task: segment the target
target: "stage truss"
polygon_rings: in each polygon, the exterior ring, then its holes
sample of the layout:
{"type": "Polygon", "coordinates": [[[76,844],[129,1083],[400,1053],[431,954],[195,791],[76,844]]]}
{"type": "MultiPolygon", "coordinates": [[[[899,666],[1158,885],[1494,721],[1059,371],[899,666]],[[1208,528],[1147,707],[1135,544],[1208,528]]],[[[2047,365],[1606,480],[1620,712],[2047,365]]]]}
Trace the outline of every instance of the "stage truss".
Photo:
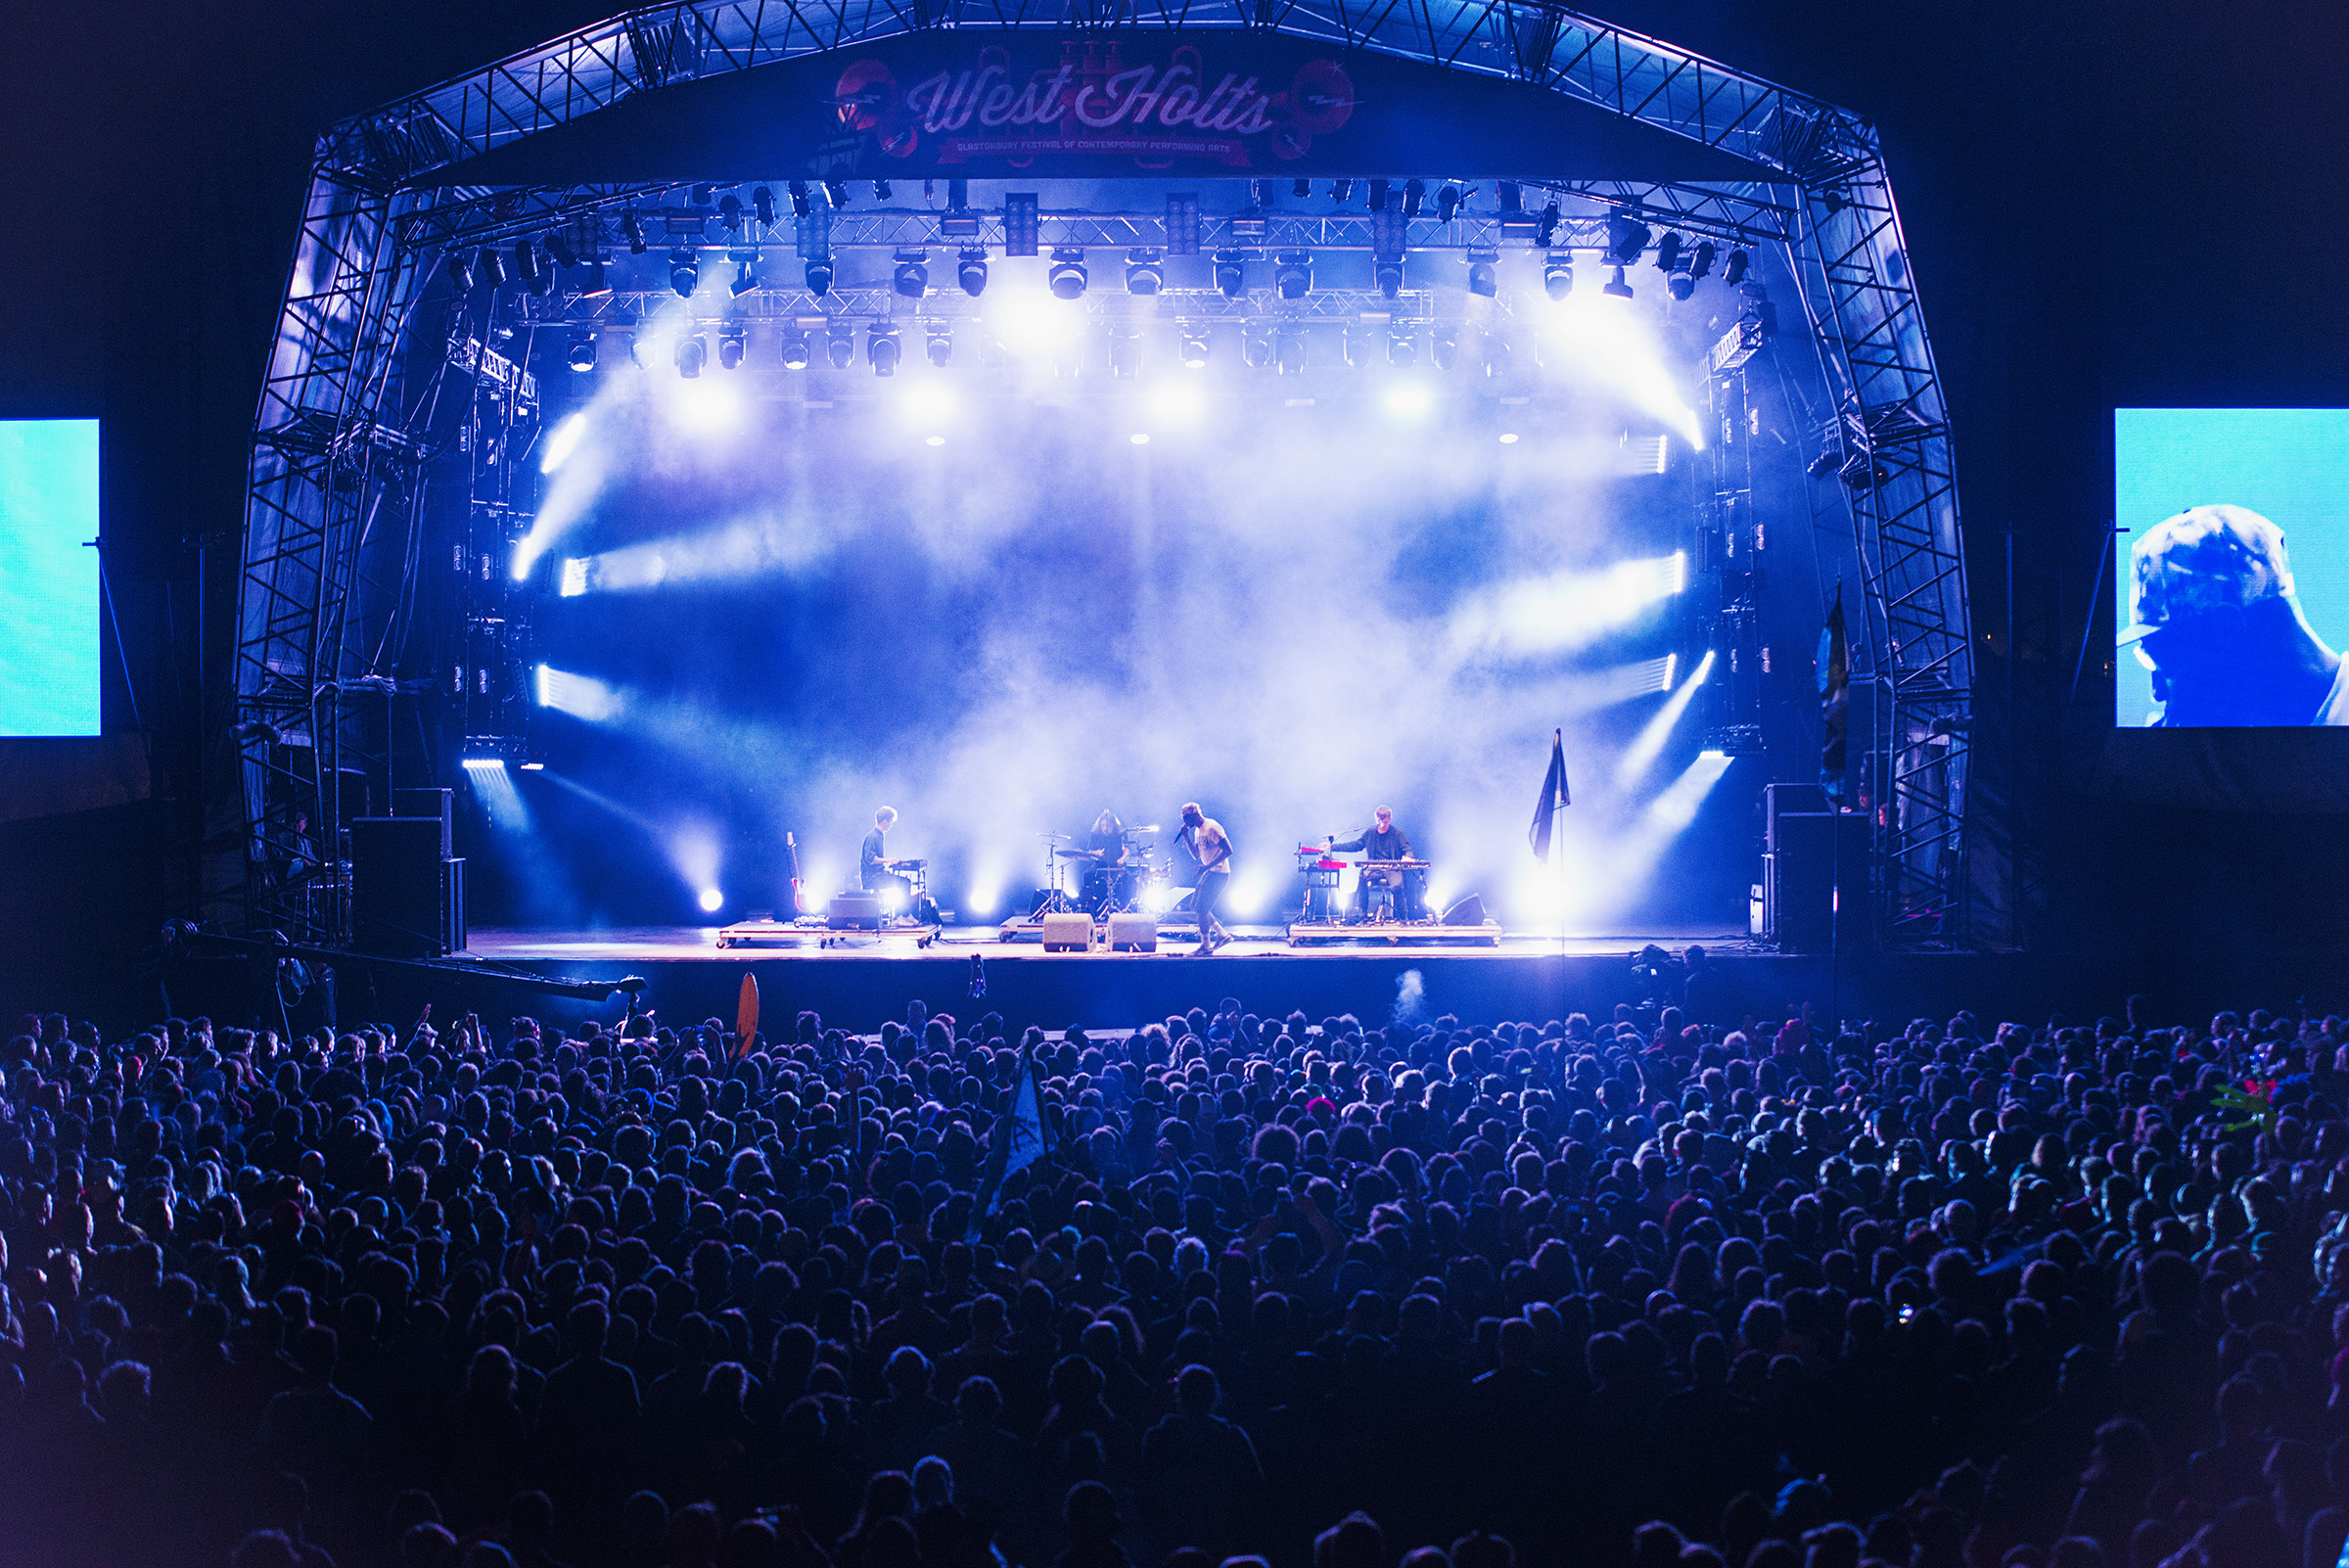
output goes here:
{"type": "MultiPolygon", "coordinates": [[[[1772,183],[1559,182],[1538,188],[1681,231],[1776,249],[1793,277],[1837,408],[1828,442],[1852,515],[1865,604],[1854,684],[1868,686],[1862,780],[1873,816],[1878,934],[1896,943],[1997,941],[2004,923],[1965,867],[1973,680],[1951,432],[1882,152],[1872,126],[1847,112],[1599,21],[1533,3],[1122,5],[852,1],[821,8],[748,0],[636,10],[334,127],[321,138],[252,443],[236,668],[238,789],[216,801],[211,843],[224,847],[210,885],[248,927],[328,944],[348,936],[347,873],[331,828],[368,734],[362,719],[390,684],[381,618],[357,613],[363,544],[380,514],[413,499],[431,399],[400,385],[408,320],[444,254],[568,227],[585,241],[609,239],[622,210],[659,211],[683,186],[416,187],[417,176],[668,84],[939,27],[1057,31],[1221,29],[1279,32],[1549,90],[1778,171],[1772,183]]],[[[832,248],[957,243],[938,236],[936,212],[870,210],[835,216],[832,248]]],[[[1248,241],[1257,248],[1371,248],[1366,219],[1281,219],[1301,232],[1248,241]]],[[[1497,240],[1470,215],[1410,224],[1408,250],[1478,249],[1497,240]]],[[[1098,245],[1142,244],[1148,218],[1090,214],[1098,245]]],[[[528,376],[490,350],[477,364],[510,377],[516,405],[528,376]]],[[[1578,216],[1557,243],[1595,245],[1578,216]]]]}

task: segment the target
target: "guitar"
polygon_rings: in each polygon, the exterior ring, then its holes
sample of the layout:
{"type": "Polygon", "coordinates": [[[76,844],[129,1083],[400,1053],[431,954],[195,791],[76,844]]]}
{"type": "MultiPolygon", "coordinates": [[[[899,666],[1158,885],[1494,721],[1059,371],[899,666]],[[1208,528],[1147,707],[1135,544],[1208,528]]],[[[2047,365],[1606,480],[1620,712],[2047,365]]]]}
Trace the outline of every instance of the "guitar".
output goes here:
{"type": "Polygon", "coordinates": [[[795,916],[806,914],[800,868],[798,860],[795,835],[787,831],[786,841],[790,863],[790,884],[792,907],[795,916]]]}

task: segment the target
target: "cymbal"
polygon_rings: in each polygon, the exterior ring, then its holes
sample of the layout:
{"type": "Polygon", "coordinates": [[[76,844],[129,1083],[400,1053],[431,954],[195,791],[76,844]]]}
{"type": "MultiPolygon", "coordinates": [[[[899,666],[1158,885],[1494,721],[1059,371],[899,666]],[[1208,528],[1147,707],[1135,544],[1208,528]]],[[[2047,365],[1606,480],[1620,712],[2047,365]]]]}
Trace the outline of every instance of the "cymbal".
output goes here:
{"type": "Polygon", "coordinates": [[[1133,834],[1155,833],[1162,831],[1161,825],[1154,824],[1130,827],[1127,831],[1133,834]]]}
{"type": "Polygon", "coordinates": [[[1064,857],[1098,858],[1101,852],[1088,850],[1069,849],[1055,849],[1052,853],[1057,856],[1064,857]]]}
{"type": "Polygon", "coordinates": [[[1036,835],[1040,839],[1048,841],[1066,841],[1073,840],[1076,835],[1070,833],[1052,832],[1048,832],[1036,835]]]}

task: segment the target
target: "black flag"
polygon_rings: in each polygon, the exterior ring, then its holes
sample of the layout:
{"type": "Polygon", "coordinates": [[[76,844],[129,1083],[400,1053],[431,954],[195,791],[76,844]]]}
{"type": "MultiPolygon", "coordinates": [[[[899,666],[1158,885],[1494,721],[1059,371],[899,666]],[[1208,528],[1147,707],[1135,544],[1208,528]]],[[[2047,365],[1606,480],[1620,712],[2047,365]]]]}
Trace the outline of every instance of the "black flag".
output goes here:
{"type": "Polygon", "coordinates": [[[1846,624],[1839,582],[1833,605],[1820,634],[1817,656],[1817,678],[1822,715],[1821,785],[1829,800],[1839,806],[1844,796],[1847,765],[1846,743],[1848,723],[1849,656],[1846,624]]]}
{"type": "Polygon", "coordinates": [[[1550,857],[1554,813],[1571,803],[1560,731],[1553,731],[1553,747],[1541,798],[1536,809],[1529,835],[1532,851],[1540,861],[1547,863],[1550,857]]]}

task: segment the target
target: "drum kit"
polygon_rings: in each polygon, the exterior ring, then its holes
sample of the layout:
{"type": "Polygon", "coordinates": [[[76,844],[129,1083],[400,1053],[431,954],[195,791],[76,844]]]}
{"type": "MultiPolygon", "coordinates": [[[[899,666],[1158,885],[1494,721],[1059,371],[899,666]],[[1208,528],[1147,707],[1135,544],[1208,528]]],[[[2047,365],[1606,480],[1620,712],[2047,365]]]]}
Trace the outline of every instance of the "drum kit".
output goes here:
{"type": "Polygon", "coordinates": [[[1063,833],[1038,834],[1045,847],[1047,891],[1036,914],[1082,912],[1099,918],[1145,909],[1154,891],[1166,889],[1172,876],[1171,858],[1152,858],[1160,826],[1155,824],[1120,830],[1118,852],[1072,847],[1078,835],[1063,833]],[[1069,871],[1079,872],[1079,886],[1074,892],[1067,887],[1069,871]]]}

